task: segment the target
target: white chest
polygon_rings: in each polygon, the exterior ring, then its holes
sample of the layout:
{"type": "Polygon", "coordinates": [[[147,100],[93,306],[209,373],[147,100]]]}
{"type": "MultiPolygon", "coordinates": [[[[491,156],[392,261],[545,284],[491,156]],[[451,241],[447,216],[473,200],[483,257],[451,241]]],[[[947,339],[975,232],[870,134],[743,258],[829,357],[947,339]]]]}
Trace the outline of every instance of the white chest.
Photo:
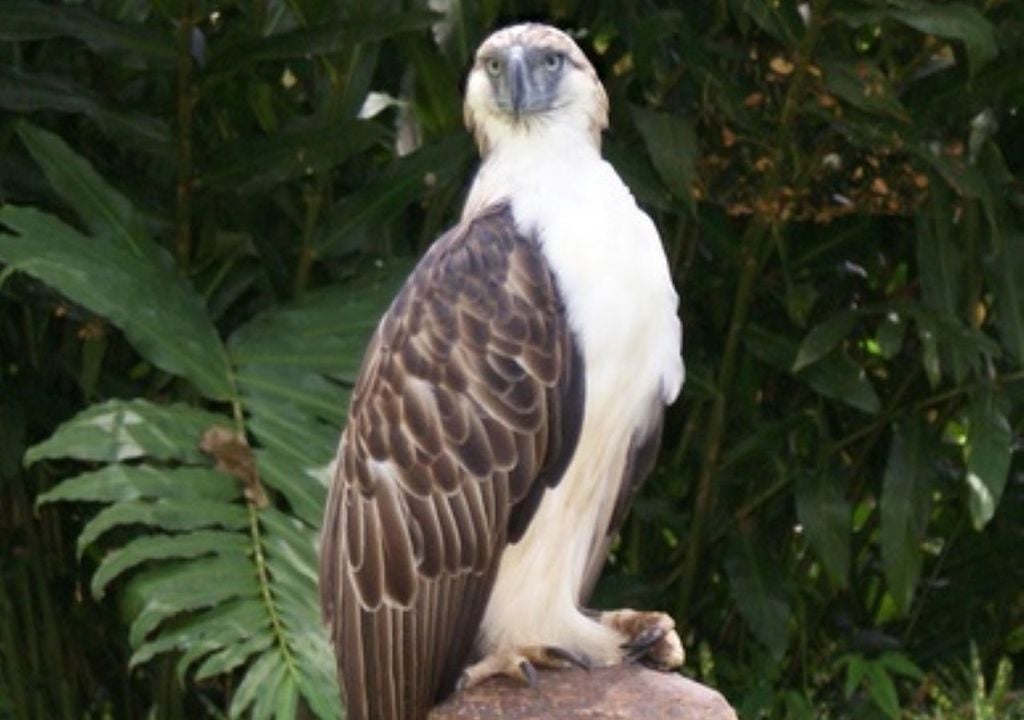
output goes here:
{"type": "Polygon", "coordinates": [[[523,539],[505,550],[482,630],[488,645],[520,644],[552,639],[565,631],[582,632],[576,606],[586,574],[603,561],[604,539],[618,492],[630,442],[637,429],[645,430],[652,419],[652,406],[674,400],[683,379],[677,301],[657,232],[612,169],[595,154],[578,158],[564,152],[547,161],[533,158],[529,167],[518,166],[514,159],[494,167],[479,179],[468,204],[495,199],[487,188],[506,188],[518,226],[526,234],[538,233],[545,255],[556,276],[584,360],[586,391],[584,419],[575,455],[559,484],[545,495],[523,539]],[[547,579],[538,593],[537,577],[547,579]]]}

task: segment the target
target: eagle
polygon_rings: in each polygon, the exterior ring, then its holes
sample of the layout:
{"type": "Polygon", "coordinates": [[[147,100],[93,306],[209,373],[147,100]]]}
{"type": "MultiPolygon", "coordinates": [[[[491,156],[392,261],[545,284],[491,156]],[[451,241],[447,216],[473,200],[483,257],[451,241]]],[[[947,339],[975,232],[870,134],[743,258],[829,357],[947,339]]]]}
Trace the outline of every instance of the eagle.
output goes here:
{"type": "Polygon", "coordinates": [[[482,158],[459,222],[430,246],[382,317],[366,351],[342,434],[322,532],[320,585],[322,612],[335,650],[348,717],[352,720],[422,720],[442,698],[497,674],[536,683],[537,667],[602,666],[633,659],[667,670],[683,663],[683,648],[668,614],[627,610],[598,612],[585,608],[636,488],[652,468],[660,440],[664,407],[676,399],[684,379],[678,299],[658,232],[601,152],[601,135],[608,123],[608,97],[591,63],[570,36],[550,26],[530,23],[503,28],[484,40],[475,56],[465,90],[464,117],[482,158]]]}

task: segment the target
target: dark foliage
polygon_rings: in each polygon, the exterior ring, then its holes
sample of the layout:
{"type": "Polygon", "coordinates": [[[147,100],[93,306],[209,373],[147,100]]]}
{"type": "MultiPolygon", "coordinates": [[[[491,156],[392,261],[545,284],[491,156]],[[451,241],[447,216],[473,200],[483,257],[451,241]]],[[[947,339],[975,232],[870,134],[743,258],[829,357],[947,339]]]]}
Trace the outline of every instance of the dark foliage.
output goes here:
{"type": "Polygon", "coordinates": [[[409,262],[456,216],[473,166],[473,147],[461,126],[460,85],[474,47],[491,28],[516,19],[544,19],[574,31],[607,83],[614,113],[605,151],[661,230],[683,303],[688,384],[669,416],[659,466],[634,506],[599,592],[604,603],[669,609],[684,630],[688,673],[722,689],[745,717],[1007,717],[1024,711],[1012,663],[1024,649],[1024,476],[1019,455],[1024,399],[1024,6],[1019,0],[858,0],[589,3],[463,2],[441,17],[421,3],[308,0],[0,0],[0,620],[0,717],[335,716],[341,709],[315,602],[315,542],[328,469],[362,344],[409,262]]]}

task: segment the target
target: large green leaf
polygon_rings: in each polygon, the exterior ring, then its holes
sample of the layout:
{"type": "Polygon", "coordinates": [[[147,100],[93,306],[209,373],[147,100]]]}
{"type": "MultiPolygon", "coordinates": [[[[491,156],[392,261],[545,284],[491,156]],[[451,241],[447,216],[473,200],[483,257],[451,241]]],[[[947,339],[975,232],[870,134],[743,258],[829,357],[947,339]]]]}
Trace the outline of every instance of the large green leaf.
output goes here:
{"type": "Polygon", "coordinates": [[[961,2],[930,2],[926,0],[889,0],[888,7],[853,11],[841,10],[836,15],[855,27],[889,18],[913,28],[920,32],[963,42],[966,48],[972,76],[997,56],[998,48],[994,28],[991,22],[973,5],[961,2]]]}
{"type": "Polygon", "coordinates": [[[84,526],[76,541],[79,555],[103,535],[118,526],[142,525],[166,531],[185,531],[203,528],[223,528],[235,531],[244,528],[249,524],[248,514],[242,506],[218,501],[195,499],[164,498],[153,502],[123,501],[110,505],[103,509],[84,526]]]}
{"type": "Polygon", "coordinates": [[[409,271],[407,262],[393,262],[376,267],[368,267],[357,282],[307,293],[302,299],[259,316],[233,334],[229,345],[232,358],[240,368],[267,368],[294,369],[306,373],[317,373],[353,383],[361,362],[366,343],[380,318],[409,271]]]}
{"type": "Polygon", "coordinates": [[[860,60],[855,63],[836,59],[821,61],[825,84],[828,90],[854,107],[869,114],[889,117],[904,122],[909,122],[909,116],[886,77],[874,64],[867,60],[860,60]]]}
{"type": "Polygon", "coordinates": [[[112,52],[143,58],[164,66],[173,65],[175,58],[172,32],[159,33],[142,26],[116,23],[82,7],[65,4],[40,3],[33,0],[0,0],[0,40],[13,41],[37,40],[63,36],[74,37],[84,42],[96,51],[105,53],[112,52]]]}
{"type": "Polygon", "coordinates": [[[87,88],[59,75],[35,73],[0,66],[0,108],[22,113],[28,113],[49,110],[76,115],[84,115],[92,119],[111,139],[157,155],[169,155],[173,148],[170,130],[163,119],[113,107],[87,88]]]}
{"type": "Polygon", "coordinates": [[[995,320],[999,330],[1003,346],[1015,359],[1018,366],[1024,365],[1024,234],[1016,233],[1002,238],[1001,249],[989,257],[986,266],[987,273],[994,287],[994,310],[995,320]]]}
{"type": "Polygon", "coordinates": [[[231,426],[231,419],[181,403],[159,406],[143,399],[127,400],[112,400],[90,406],[71,419],[63,423],[45,440],[31,447],[24,456],[27,464],[44,459],[67,458],[105,462],[117,462],[145,457],[194,463],[206,462],[206,458],[199,449],[200,439],[205,431],[214,425],[231,426]]]}
{"type": "Polygon", "coordinates": [[[186,501],[197,500],[221,501],[229,507],[228,502],[239,497],[241,493],[237,479],[207,468],[165,468],[143,465],[111,464],[93,472],[86,473],[67,479],[37,498],[39,505],[56,502],[99,502],[112,503],[145,499],[173,498],[186,501]]]}
{"type": "Polygon", "coordinates": [[[320,233],[315,242],[321,252],[345,243],[357,230],[378,227],[435,187],[443,187],[465,176],[469,161],[473,154],[472,145],[467,135],[461,131],[456,134],[447,136],[391,163],[379,176],[354,193],[341,200],[332,210],[327,221],[321,227],[320,233]]]}
{"type": "Polygon", "coordinates": [[[910,608],[922,568],[922,543],[925,538],[931,505],[931,494],[935,479],[932,454],[929,444],[928,428],[917,418],[898,423],[895,427],[885,470],[880,505],[880,537],[883,565],[889,590],[900,609],[905,612],[910,608]]]}
{"type": "Polygon", "coordinates": [[[845,355],[837,351],[798,374],[817,392],[825,396],[841,401],[850,406],[869,414],[877,413],[880,407],[880,400],[871,381],[863,368],[858,365],[845,355]]]}
{"type": "Polygon", "coordinates": [[[793,364],[793,371],[796,372],[816,362],[827,355],[850,334],[858,319],[858,313],[851,311],[845,310],[837,313],[827,320],[814,327],[802,341],[793,364]]]}
{"type": "Polygon", "coordinates": [[[135,578],[132,583],[131,598],[141,601],[141,606],[135,614],[128,637],[133,647],[138,647],[154,629],[167,619],[180,614],[214,606],[230,600],[259,596],[257,576],[251,563],[244,562],[244,553],[233,555],[226,553],[175,563],[166,563],[135,578]]]}
{"type": "MultiPolygon", "coordinates": [[[[933,198],[928,207],[919,212],[915,219],[916,239],[916,255],[921,283],[922,295],[925,305],[933,310],[936,316],[955,326],[961,324],[959,319],[963,316],[965,305],[963,254],[960,247],[960,240],[952,235],[951,195],[947,189],[941,187],[933,191],[933,198]]],[[[971,357],[964,352],[965,348],[946,342],[940,342],[949,335],[943,332],[938,338],[944,364],[957,382],[963,382],[971,357]]]]}
{"type": "Polygon", "coordinates": [[[1012,453],[1013,433],[1006,416],[1008,402],[990,387],[985,386],[972,394],[968,411],[967,466],[968,504],[973,525],[976,530],[981,530],[990,521],[999,505],[1007,480],[1012,453]]]}
{"type": "Polygon", "coordinates": [[[299,29],[262,38],[250,39],[216,47],[211,51],[207,73],[215,77],[221,74],[234,72],[251,63],[262,61],[305,57],[342,51],[358,44],[377,42],[397,34],[424,29],[437,19],[437,15],[424,9],[395,13],[383,13],[365,18],[352,17],[332,23],[299,29]]]}
{"type": "Polygon", "coordinates": [[[165,371],[188,378],[203,393],[214,399],[226,399],[233,394],[226,353],[195,291],[154,252],[141,257],[116,244],[85,236],[51,215],[33,209],[7,205],[0,208],[0,222],[14,233],[0,235],[0,258],[17,269],[32,275],[121,328],[139,352],[165,371]]]}
{"type": "Polygon", "coordinates": [[[852,528],[852,507],[846,496],[847,489],[842,474],[829,469],[802,472],[797,475],[795,489],[797,514],[809,542],[837,587],[847,587],[850,568],[850,543],[852,528]]]}
{"type": "Polygon", "coordinates": [[[326,170],[343,162],[350,157],[382,141],[387,136],[379,124],[359,120],[334,121],[323,126],[298,128],[277,132],[269,136],[247,137],[223,145],[210,159],[201,176],[203,187],[246,194],[265,190],[285,181],[314,174],[326,170]]]}
{"type": "Polygon", "coordinates": [[[633,118],[645,142],[650,159],[670,192],[685,203],[692,213],[695,208],[693,193],[693,185],[696,175],[697,142],[692,122],[678,115],[654,111],[637,106],[632,108],[633,118]]]}
{"type": "MultiPolygon", "coordinates": [[[[830,353],[794,374],[817,393],[840,401],[865,413],[876,413],[880,406],[880,401],[872,383],[863,368],[856,364],[839,349],[833,349],[830,353]]],[[[753,355],[782,371],[791,372],[798,356],[800,345],[791,339],[752,323],[744,335],[745,346],[753,355]]],[[[821,331],[821,338],[805,341],[810,346],[807,357],[811,357],[819,350],[819,345],[830,343],[846,320],[837,323],[838,328],[832,327],[821,331]]]]}
{"type": "Polygon", "coordinates": [[[274,640],[269,632],[258,632],[267,623],[266,608],[261,599],[253,598],[229,601],[210,610],[164,628],[153,638],[145,641],[136,648],[131,660],[132,666],[147,662],[159,654],[175,650],[184,652],[179,669],[183,675],[190,665],[211,653],[231,648],[251,637],[257,638],[263,642],[247,654],[241,656],[235,663],[212,674],[231,670],[246,659],[251,654],[265,649],[274,640]]]}
{"type": "Polygon", "coordinates": [[[57,135],[21,121],[17,127],[21,139],[44,172],[53,189],[72,207],[94,236],[114,243],[118,249],[151,261],[159,250],[149,239],[141,217],[125,197],[102,178],[86,160],[76,153],[57,135]]]}
{"type": "Polygon", "coordinates": [[[233,556],[236,563],[249,549],[248,538],[243,534],[212,530],[201,530],[179,535],[154,535],[141,537],[107,554],[93,575],[91,589],[95,598],[101,598],[110,582],[122,574],[142,564],[160,560],[193,558],[208,555],[222,555],[233,556]]]}
{"type": "Polygon", "coordinates": [[[741,614],[755,635],[769,650],[776,660],[780,660],[784,655],[789,642],[789,622],[791,613],[782,575],[751,537],[745,533],[738,533],[730,546],[724,562],[733,598],[741,614]]]}

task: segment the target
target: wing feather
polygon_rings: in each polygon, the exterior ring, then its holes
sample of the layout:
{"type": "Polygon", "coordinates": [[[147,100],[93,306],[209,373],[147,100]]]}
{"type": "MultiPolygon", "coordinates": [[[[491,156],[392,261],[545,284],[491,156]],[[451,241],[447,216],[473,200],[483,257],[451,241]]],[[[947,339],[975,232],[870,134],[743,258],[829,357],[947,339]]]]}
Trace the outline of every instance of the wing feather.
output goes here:
{"type": "Polygon", "coordinates": [[[471,652],[504,546],[522,535],[545,489],[558,482],[574,450],[583,418],[583,370],[555,281],[536,240],[518,233],[508,205],[497,205],[441,237],[417,267],[376,329],[357,382],[326,510],[321,553],[321,601],[338,657],[338,668],[350,720],[420,720],[437,700],[449,693],[471,652]]]}

